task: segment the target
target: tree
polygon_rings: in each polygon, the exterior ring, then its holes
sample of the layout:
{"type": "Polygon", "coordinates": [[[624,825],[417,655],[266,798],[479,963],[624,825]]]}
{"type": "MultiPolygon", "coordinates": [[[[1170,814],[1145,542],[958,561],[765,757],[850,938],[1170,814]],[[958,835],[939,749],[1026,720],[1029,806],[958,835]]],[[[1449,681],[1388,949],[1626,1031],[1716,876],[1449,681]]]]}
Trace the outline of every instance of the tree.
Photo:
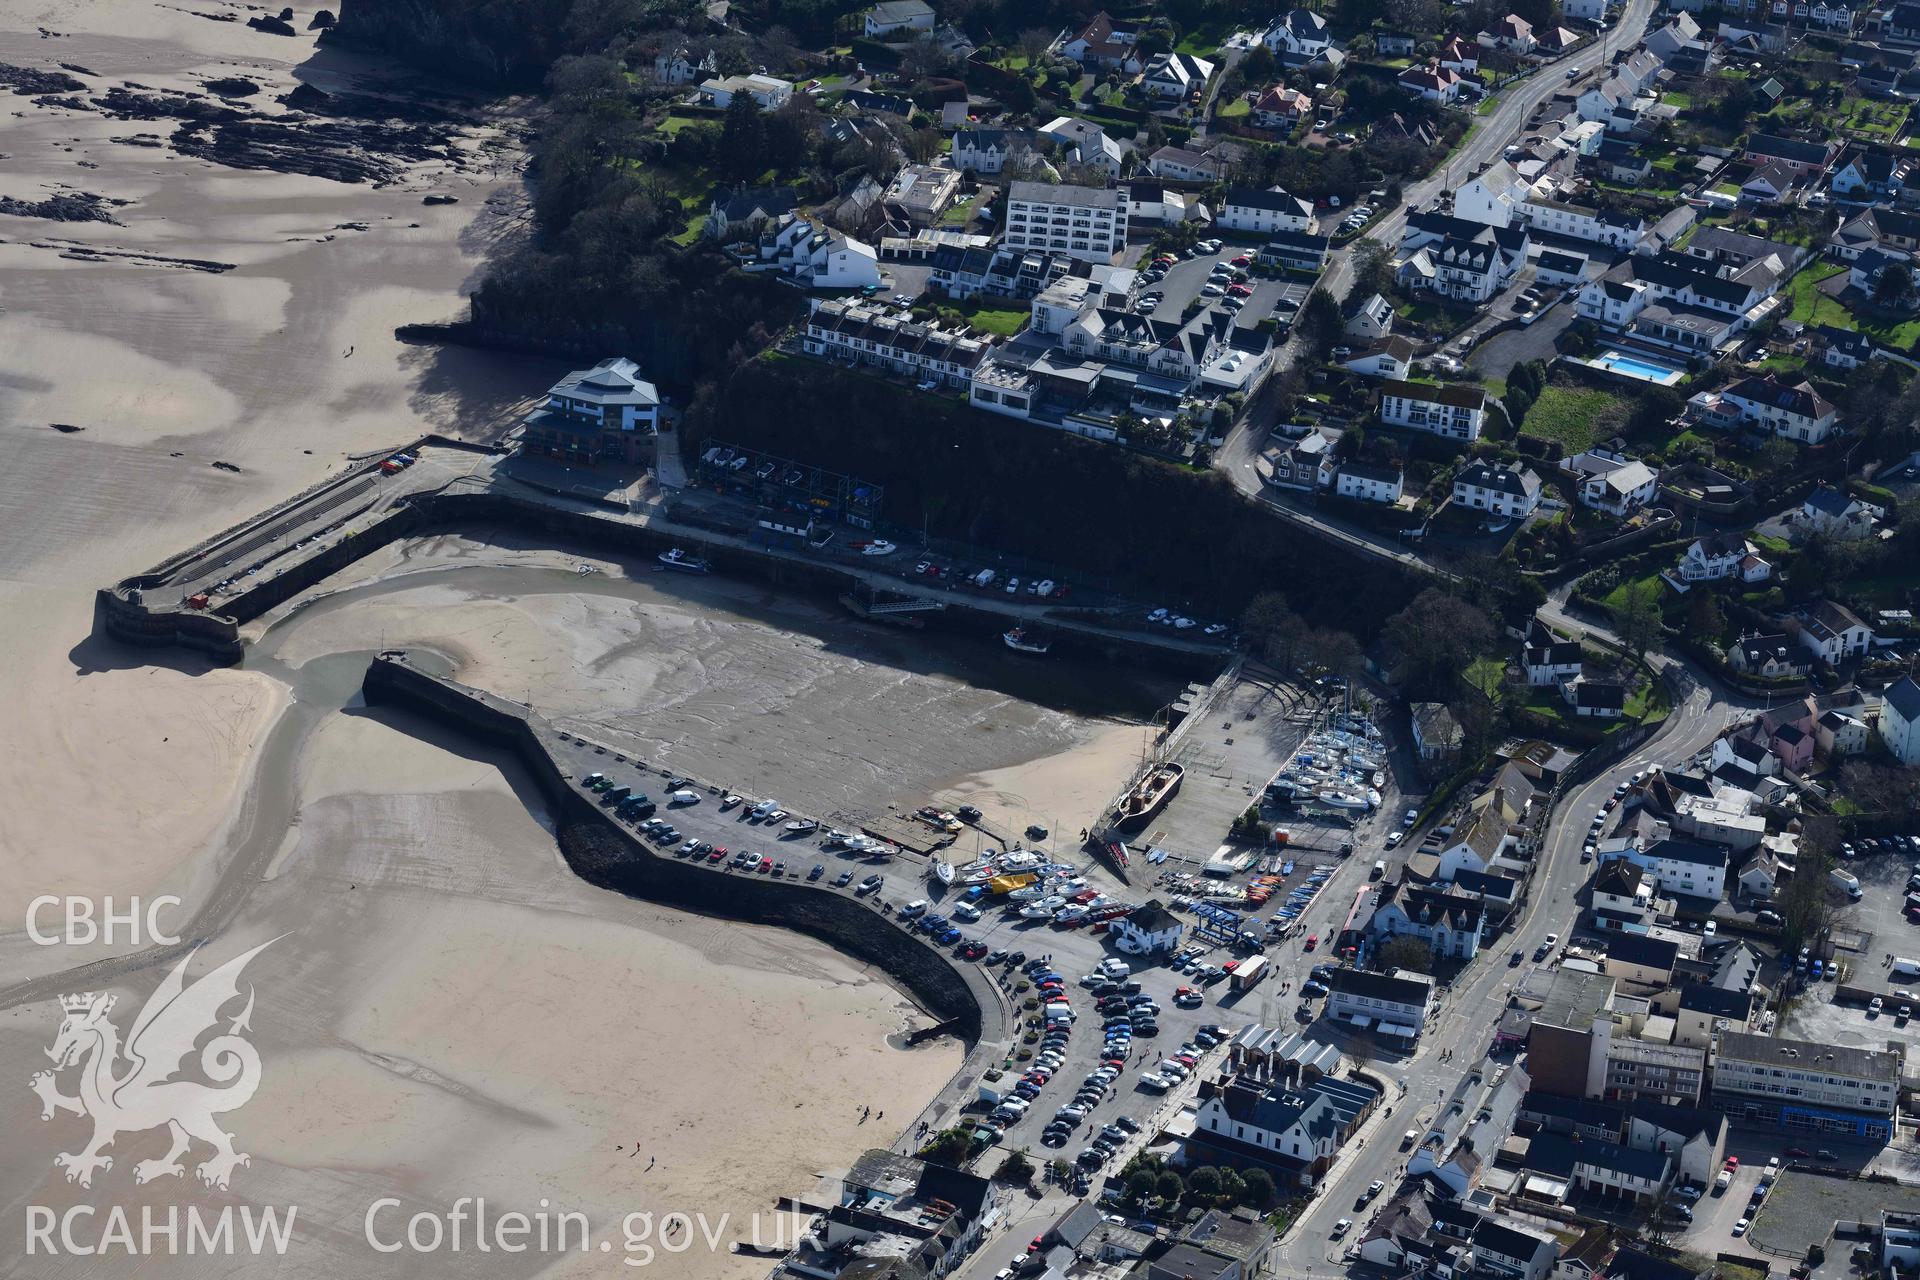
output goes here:
{"type": "Polygon", "coordinates": [[[1387,294],[1395,283],[1391,256],[1385,246],[1376,240],[1364,239],[1355,246],[1351,258],[1354,283],[1348,299],[1356,306],[1373,293],[1387,294]]]}
{"type": "Polygon", "coordinates": [[[1755,469],[1763,475],[1772,476],[1780,475],[1791,469],[1799,459],[1798,449],[1789,441],[1777,436],[1770,439],[1757,450],[1755,456],[1755,469]]]}
{"type": "Polygon", "coordinates": [[[1686,628],[1689,635],[1695,639],[1711,643],[1718,642],[1725,634],[1727,627],[1726,616],[1719,603],[1717,595],[1701,586],[1690,594],[1686,618],[1686,628]]]}
{"type": "Polygon", "coordinates": [[[1171,1170],[1164,1170],[1156,1176],[1154,1186],[1155,1194],[1164,1202],[1171,1204],[1178,1203],[1184,1192],[1184,1183],[1178,1174],[1171,1170]]]}
{"type": "Polygon", "coordinates": [[[1015,1185],[1025,1185],[1031,1181],[1034,1173],[1034,1165],[1024,1149],[1010,1152],[1002,1162],[994,1175],[995,1180],[1015,1185]]]}
{"type": "Polygon", "coordinates": [[[1052,34],[1046,27],[1028,27],[1018,33],[1014,45],[1015,52],[1030,66],[1039,63],[1048,50],[1052,40],[1052,34]]]}
{"type": "Polygon", "coordinates": [[[936,1132],[919,1151],[920,1158],[931,1162],[957,1166],[971,1148],[971,1138],[967,1131],[960,1128],[950,1128],[936,1132]]]}
{"type": "Polygon", "coordinates": [[[1661,633],[1663,619],[1659,604],[1660,588],[1657,581],[1641,579],[1631,582],[1624,588],[1622,600],[1612,611],[1615,628],[1623,644],[1638,659],[1644,659],[1646,653],[1657,641],[1661,633]]]}
{"type": "Polygon", "coordinates": [[[1257,1208],[1262,1208],[1273,1202],[1277,1194],[1277,1189],[1271,1175],[1263,1169],[1256,1167],[1250,1167],[1241,1172],[1245,1196],[1245,1202],[1257,1208]]]}
{"type": "Polygon", "coordinates": [[[1777,907],[1782,917],[1785,940],[1789,944],[1806,944],[1824,934],[1832,912],[1827,897],[1828,872],[1832,865],[1832,852],[1837,843],[1836,826],[1832,818],[1814,817],[1804,821],[1796,862],[1796,872],[1778,891],[1777,907]]]}
{"type": "Polygon", "coordinates": [[[1212,1166],[1202,1166],[1190,1171],[1187,1178],[1187,1188],[1193,1195],[1211,1200],[1221,1195],[1222,1179],[1220,1170],[1212,1166]]]}
{"type": "Polygon", "coordinates": [[[1339,304],[1324,288],[1316,286],[1309,294],[1300,312],[1298,326],[1304,340],[1322,357],[1330,350],[1344,330],[1344,322],[1339,304]]]}
{"type": "Polygon", "coordinates": [[[1463,669],[1492,647],[1498,633],[1487,612],[1437,586],[1422,591],[1407,607],[1387,620],[1385,633],[1407,659],[1410,688],[1442,693],[1451,689],[1463,669]]]}
{"type": "Polygon", "coordinates": [[[1889,307],[1898,306],[1904,302],[1913,289],[1913,273],[1905,263],[1893,262],[1883,267],[1876,282],[1873,296],[1876,303],[1889,307]]]}
{"type": "Polygon", "coordinates": [[[1376,956],[1383,967],[1409,970],[1430,975],[1433,967],[1433,958],[1431,948],[1419,938],[1404,936],[1393,938],[1381,947],[1376,956]]]}
{"type": "Polygon", "coordinates": [[[725,176],[736,181],[750,181],[760,175],[768,166],[766,125],[759,106],[749,94],[741,92],[732,96],[723,121],[719,161],[725,176]]]}
{"type": "Polygon", "coordinates": [[[1157,1175],[1153,1169],[1141,1168],[1131,1173],[1126,1179],[1126,1195],[1137,1204],[1143,1204],[1156,1193],[1157,1175]]]}

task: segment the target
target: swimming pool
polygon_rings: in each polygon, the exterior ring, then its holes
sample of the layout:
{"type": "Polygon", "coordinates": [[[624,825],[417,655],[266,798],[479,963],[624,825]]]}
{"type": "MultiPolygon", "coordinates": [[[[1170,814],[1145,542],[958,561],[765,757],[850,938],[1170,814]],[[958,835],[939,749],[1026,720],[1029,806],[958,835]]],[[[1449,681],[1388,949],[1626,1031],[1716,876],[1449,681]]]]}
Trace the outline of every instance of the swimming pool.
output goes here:
{"type": "Polygon", "coordinates": [[[1589,366],[1624,377],[1669,387],[1684,377],[1684,370],[1637,357],[1615,349],[1608,349],[1586,362],[1589,366]]]}

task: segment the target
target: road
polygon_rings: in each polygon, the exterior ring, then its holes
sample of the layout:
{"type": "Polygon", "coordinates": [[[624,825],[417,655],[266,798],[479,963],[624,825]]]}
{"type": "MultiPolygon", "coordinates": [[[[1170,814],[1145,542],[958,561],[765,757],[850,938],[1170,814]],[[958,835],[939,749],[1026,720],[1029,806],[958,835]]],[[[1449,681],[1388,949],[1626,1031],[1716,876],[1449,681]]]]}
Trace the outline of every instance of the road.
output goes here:
{"type": "MultiPolygon", "coordinates": [[[[1412,1104],[1420,1108],[1450,1094],[1463,1076],[1486,1059],[1494,1011],[1504,1008],[1510,986],[1526,969],[1507,965],[1506,956],[1514,950],[1530,956],[1550,932],[1570,936],[1577,909],[1573,897],[1589,871],[1579,861],[1589,819],[1620,783],[1650,764],[1684,760],[1713,740],[1733,718],[1760,709],[1760,704],[1700,680],[1686,664],[1656,654],[1648,659],[1675,685],[1675,706],[1666,723],[1647,743],[1605,772],[1564,795],[1539,855],[1540,865],[1516,930],[1482,953],[1446,996],[1448,1007],[1399,1077],[1412,1104]]],[[[1363,1187],[1378,1177],[1393,1189],[1402,1155],[1392,1135],[1412,1124],[1399,1105],[1396,1118],[1377,1122],[1370,1142],[1337,1170],[1313,1208],[1297,1221],[1282,1245],[1275,1269],[1295,1277],[1340,1276],[1339,1251],[1364,1236],[1365,1216],[1352,1208],[1363,1187]],[[1340,1217],[1354,1217],[1357,1225],[1342,1243],[1331,1240],[1331,1228],[1340,1217]]],[[[1603,628],[1560,617],[1562,625],[1606,635],[1603,628]]]]}
{"type": "MultiPolygon", "coordinates": [[[[1568,84],[1569,69],[1585,75],[1642,32],[1653,10],[1653,0],[1628,0],[1618,25],[1609,36],[1505,88],[1491,116],[1477,117],[1473,129],[1444,165],[1428,178],[1405,187],[1403,205],[1381,218],[1365,235],[1334,251],[1319,284],[1336,298],[1343,298],[1352,284],[1353,254],[1361,240],[1375,240],[1391,251],[1398,249],[1408,210],[1423,207],[1442,191],[1453,189],[1456,176],[1470,175],[1500,155],[1522,132],[1535,109],[1568,84]]],[[[1285,518],[1361,550],[1418,569],[1434,571],[1422,557],[1391,537],[1326,520],[1323,516],[1294,507],[1268,491],[1253,465],[1274,423],[1251,412],[1233,430],[1215,456],[1215,465],[1225,471],[1241,491],[1267,504],[1285,518]]],[[[1303,352],[1297,335],[1279,353],[1278,362],[1297,361],[1303,352]]]]}

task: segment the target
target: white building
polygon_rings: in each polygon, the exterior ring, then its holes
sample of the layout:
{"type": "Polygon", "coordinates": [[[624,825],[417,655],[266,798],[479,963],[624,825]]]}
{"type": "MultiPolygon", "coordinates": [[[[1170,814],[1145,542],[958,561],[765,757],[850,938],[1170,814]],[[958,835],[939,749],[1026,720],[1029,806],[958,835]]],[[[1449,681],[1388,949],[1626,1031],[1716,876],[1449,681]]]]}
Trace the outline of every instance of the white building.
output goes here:
{"type": "Polygon", "coordinates": [[[936,12],[923,0],[882,0],[864,12],[863,29],[867,38],[874,39],[906,32],[934,30],[936,12]]]}
{"type": "Polygon", "coordinates": [[[1567,458],[1560,464],[1563,471],[1578,478],[1580,499],[1583,505],[1623,518],[1651,502],[1659,490],[1659,473],[1643,462],[1603,448],[1596,448],[1567,458]]]}
{"type": "Polygon", "coordinates": [[[1667,839],[1657,841],[1642,849],[1630,836],[1601,841],[1596,855],[1601,862],[1621,857],[1637,866],[1663,892],[1717,901],[1725,896],[1725,883],[1729,852],[1726,846],[1691,840],[1667,839]]]}
{"type": "Polygon", "coordinates": [[[1883,709],[1879,723],[1879,734],[1890,753],[1907,766],[1920,766],[1920,686],[1910,674],[1885,690],[1883,709]]]}
{"type": "Polygon", "coordinates": [[[1456,474],[1453,486],[1453,498],[1456,503],[1473,510],[1481,510],[1515,519],[1522,519],[1532,514],[1539,504],[1542,484],[1540,477],[1529,468],[1503,467],[1485,460],[1476,460],[1462,467],[1456,474]]]}
{"type": "Polygon", "coordinates": [[[984,128],[958,130],[952,137],[950,163],[955,170],[990,176],[1001,173],[1009,164],[1018,164],[1035,153],[1039,136],[1031,130],[984,128]]]}
{"type": "Polygon", "coordinates": [[[751,74],[712,79],[703,82],[699,87],[699,93],[707,104],[720,109],[727,109],[736,95],[743,93],[751,97],[763,111],[777,111],[791,99],[794,87],[791,82],[765,75],[751,74]]]}
{"type": "Polygon", "coordinates": [[[1417,1040],[1434,1008],[1434,980],[1428,975],[1398,969],[1384,975],[1348,968],[1334,970],[1323,1013],[1326,1018],[1350,1024],[1355,1029],[1369,1031],[1380,1038],[1411,1043],[1417,1040]]]}
{"type": "Polygon", "coordinates": [[[1746,377],[1720,393],[1721,398],[1736,409],[1742,422],[1764,427],[1780,437],[1798,442],[1813,444],[1822,442],[1833,432],[1837,417],[1837,408],[1817,393],[1808,382],[1789,384],[1770,374],[1764,377],[1746,377]]]}
{"type": "Polygon", "coordinates": [[[1734,578],[1746,582],[1765,581],[1771,574],[1770,564],[1758,557],[1752,543],[1739,534],[1714,534],[1694,540],[1683,555],[1678,568],[1679,579],[1688,584],[1734,578]]]}
{"type": "Polygon", "coordinates": [[[1128,207],[1125,192],[1119,190],[1018,181],[1010,185],[1005,203],[1005,241],[1009,247],[1048,250],[1089,262],[1107,263],[1125,247],[1128,228],[1128,207]]]}
{"type": "Polygon", "coordinates": [[[1110,176],[1118,175],[1125,153],[1118,141],[1107,135],[1100,126],[1077,118],[1061,116],[1053,119],[1039,129],[1039,136],[1057,142],[1062,149],[1061,158],[1067,166],[1095,169],[1110,176]]]}
{"type": "Polygon", "coordinates": [[[1168,52],[1156,56],[1148,64],[1143,74],[1141,84],[1146,91],[1156,96],[1170,98],[1185,98],[1202,90],[1215,71],[1215,63],[1196,56],[1177,52],[1168,52]]]}
{"type": "Polygon", "coordinates": [[[1858,540],[1872,536],[1875,519],[1880,513],[1877,508],[1829,485],[1819,484],[1804,500],[1796,522],[1809,531],[1844,541],[1858,540]]]}
{"type": "Polygon", "coordinates": [[[1416,345],[1409,339],[1396,335],[1377,340],[1339,361],[1348,370],[1370,377],[1403,381],[1410,375],[1417,350],[1416,345]]]}
{"type": "Polygon", "coordinates": [[[1312,61],[1324,55],[1333,44],[1325,17],[1305,8],[1295,8],[1275,18],[1262,37],[1270,50],[1277,55],[1290,55],[1288,61],[1296,65],[1312,61]]]}
{"type": "Polygon", "coordinates": [[[698,59],[694,57],[691,50],[683,45],[670,50],[664,50],[656,56],[654,70],[656,79],[665,85],[675,86],[693,83],[699,80],[718,76],[719,66],[716,53],[710,50],[698,59]]]}
{"type": "Polygon", "coordinates": [[[1109,933],[1117,949],[1133,955],[1169,954],[1178,948],[1182,932],[1182,923],[1156,903],[1150,903],[1115,921],[1109,926],[1109,933]]]}
{"type": "Polygon", "coordinates": [[[773,232],[760,240],[758,270],[778,270],[806,288],[859,289],[881,285],[877,251],[871,246],[804,218],[787,213],[773,232]]]}
{"type": "Polygon", "coordinates": [[[1389,381],[1381,385],[1379,415],[1383,422],[1459,440],[1473,441],[1479,438],[1485,420],[1486,394],[1481,388],[1462,385],[1434,385],[1389,381]]]}
{"type": "Polygon", "coordinates": [[[1873,630],[1848,608],[1830,600],[1822,600],[1806,613],[1802,621],[1800,637],[1803,646],[1831,666],[1836,666],[1849,659],[1864,656],[1872,646],[1873,630]]]}
{"type": "Polygon", "coordinates": [[[1335,483],[1335,492],[1340,496],[1359,500],[1391,504],[1399,501],[1403,493],[1404,473],[1399,467],[1379,466],[1363,463],[1349,463],[1341,467],[1335,483]]]}
{"type": "Polygon", "coordinates": [[[1311,203],[1275,187],[1264,191],[1247,188],[1232,188],[1227,192],[1216,218],[1216,225],[1229,230],[1252,232],[1306,232],[1311,224],[1313,212],[1311,203]]]}
{"type": "Polygon", "coordinates": [[[660,422],[661,398],[655,385],[641,376],[639,364],[626,357],[611,357],[586,370],[573,371],[551,387],[545,401],[525,418],[521,444],[526,451],[574,460],[593,462],[610,458],[634,462],[650,450],[660,422]]]}

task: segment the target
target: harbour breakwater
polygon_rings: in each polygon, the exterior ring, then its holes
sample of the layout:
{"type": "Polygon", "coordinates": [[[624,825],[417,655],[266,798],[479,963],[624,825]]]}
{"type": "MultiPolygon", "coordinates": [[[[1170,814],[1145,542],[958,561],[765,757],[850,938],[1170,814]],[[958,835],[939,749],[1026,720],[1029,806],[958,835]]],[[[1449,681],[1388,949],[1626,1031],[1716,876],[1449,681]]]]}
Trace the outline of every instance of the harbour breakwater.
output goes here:
{"type": "Polygon", "coordinates": [[[819,882],[739,876],[656,853],[577,787],[546,743],[560,732],[527,707],[421,670],[400,651],[387,651],[370,663],[361,688],[368,705],[400,708],[513,752],[540,788],[552,814],[559,848],[573,872],[597,887],[690,912],[796,930],[884,971],[971,1049],[961,1072],[978,1072],[1000,1059],[1012,1038],[1011,1013],[987,975],[975,965],[956,962],[868,900],[819,882]]]}
{"type": "MultiPolygon", "coordinates": [[[[96,592],[95,630],[113,639],[146,647],[184,647],[226,664],[241,660],[245,625],[381,548],[404,539],[490,528],[506,529],[553,546],[646,561],[674,545],[696,551],[719,572],[836,596],[872,582],[857,568],[809,558],[798,549],[767,545],[733,532],[658,516],[639,518],[620,504],[553,493],[495,475],[460,484],[406,491],[407,476],[381,477],[377,461],[368,461],[167,561],[96,592]],[[335,494],[367,483],[398,487],[372,514],[354,519],[344,532],[320,534],[296,550],[272,556],[265,573],[235,579],[241,590],[206,607],[194,607],[186,584],[212,560],[238,575],[279,525],[306,508],[325,508],[335,494]]],[[[1121,631],[1076,618],[1049,615],[1043,625],[1065,642],[1181,674],[1213,676],[1227,651],[1187,642],[1171,631],[1121,631]]],[[[950,598],[939,625],[992,638],[1012,622],[1034,621],[1018,599],[1011,606],[991,595],[950,598]]],[[[509,456],[506,450],[431,436],[407,446],[407,452],[446,451],[493,464],[509,456]]]]}

